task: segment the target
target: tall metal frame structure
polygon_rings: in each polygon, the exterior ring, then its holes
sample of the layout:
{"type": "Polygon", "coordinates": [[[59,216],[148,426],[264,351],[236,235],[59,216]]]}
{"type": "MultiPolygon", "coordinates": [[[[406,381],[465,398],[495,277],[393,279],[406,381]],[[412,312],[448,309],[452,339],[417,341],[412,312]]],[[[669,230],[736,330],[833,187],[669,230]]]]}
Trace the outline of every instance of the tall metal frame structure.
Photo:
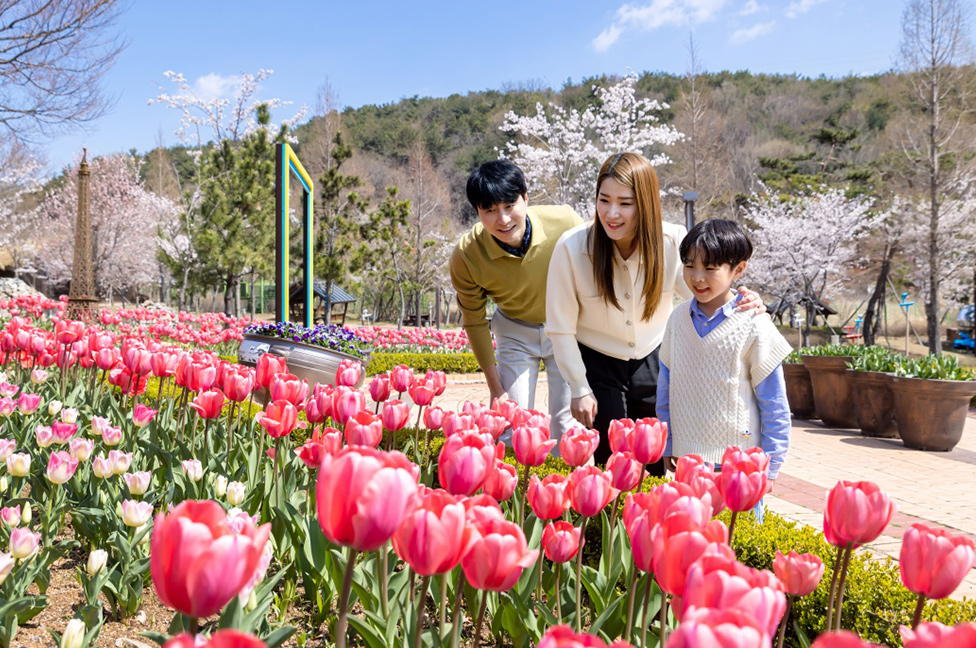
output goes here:
{"type": "Polygon", "coordinates": [[[93,255],[90,210],[90,168],[87,161],[87,149],[83,149],[83,157],[78,169],[78,205],[76,217],[74,253],[72,271],[72,277],[69,291],[68,316],[73,319],[89,319],[97,302],[95,294],[93,271],[93,255]]]}
{"type": "Polygon", "coordinates": [[[313,181],[288,143],[282,143],[276,146],[276,317],[278,322],[289,321],[289,311],[290,273],[289,266],[290,220],[289,181],[292,175],[297,178],[302,188],[303,200],[303,246],[304,268],[302,282],[305,299],[304,318],[306,327],[312,327],[314,323],[314,314],[313,229],[313,181]]]}

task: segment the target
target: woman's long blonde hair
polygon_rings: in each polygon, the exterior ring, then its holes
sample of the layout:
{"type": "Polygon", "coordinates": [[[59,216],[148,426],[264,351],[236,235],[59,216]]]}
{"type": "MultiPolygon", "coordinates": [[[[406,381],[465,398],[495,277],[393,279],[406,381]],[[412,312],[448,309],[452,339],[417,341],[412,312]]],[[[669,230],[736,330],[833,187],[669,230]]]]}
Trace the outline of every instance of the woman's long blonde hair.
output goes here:
{"type": "MultiPolygon", "coordinates": [[[[613,156],[605,161],[598,176],[596,188],[596,199],[599,200],[600,187],[605,179],[611,178],[633,190],[637,211],[636,250],[644,270],[643,284],[641,291],[644,302],[642,317],[645,321],[651,318],[659,305],[663,288],[663,234],[659,184],[655,169],[644,156],[633,152],[625,152],[613,156]]],[[[599,216],[595,212],[594,217],[597,221],[591,229],[588,243],[592,256],[595,282],[599,293],[608,304],[620,309],[613,285],[614,267],[613,261],[614,245],[599,221],[599,216]]]]}

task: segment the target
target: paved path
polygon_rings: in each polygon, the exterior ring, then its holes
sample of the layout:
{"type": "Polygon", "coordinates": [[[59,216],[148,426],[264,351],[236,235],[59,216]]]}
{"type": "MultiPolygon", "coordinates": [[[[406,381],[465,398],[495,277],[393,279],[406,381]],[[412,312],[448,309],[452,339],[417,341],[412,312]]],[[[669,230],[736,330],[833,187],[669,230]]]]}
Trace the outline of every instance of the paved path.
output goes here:
{"type": "MultiPolygon", "coordinates": [[[[898,558],[901,537],[913,522],[922,521],[976,537],[976,412],[970,412],[961,441],[952,452],[923,452],[906,448],[899,439],[881,439],[864,437],[856,430],[839,430],[826,427],[818,421],[793,420],[790,454],[776,484],[776,492],[767,497],[768,508],[789,519],[821,528],[826,492],[840,480],[867,480],[875,482],[895,501],[898,511],[883,536],[867,547],[878,554],[898,558]]],[[[488,402],[487,385],[476,376],[450,376],[447,390],[434,403],[445,409],[456,409],[465,400],[488,402]]],[[[976,597],[976,568],[954,594],[954,598],[976,597]]],[[[547,401],[546,383],[540,381],[536,396],[536,408],[544,412],[547,401]]]]}

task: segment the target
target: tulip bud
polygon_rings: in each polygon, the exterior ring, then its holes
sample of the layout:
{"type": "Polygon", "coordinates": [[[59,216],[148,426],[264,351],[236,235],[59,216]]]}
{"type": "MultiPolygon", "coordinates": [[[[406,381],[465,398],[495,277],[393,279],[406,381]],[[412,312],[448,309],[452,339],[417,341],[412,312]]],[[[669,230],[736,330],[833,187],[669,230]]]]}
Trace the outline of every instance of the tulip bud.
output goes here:
{"type": "Polygon", "coordinates": [[[228,478],[222,475],[218,475],[215,480],[214,484],[215,496],[218,497],[224,497],[227,491],[228,482],[228,478]]]}
{"type": "Polygon", "coordinates": [[[199,482],[203,475],[203,470],[202,463],[198,460],[184,460],[181,462],[186,477],[193,482],[199,482]]]}
{"type": "Polygon", "coordinates": [[[8,484],[6,476],[2,476],[4,477],[0,477],[0,494],[5,494],[8,488],[8,484]]]}
{"type": "Polygon", "coordinates": [[[106,567],[108,555],[106,550],[98,549],[92,551],[89,556],[87,562],[86,569],[88,576],[94,576],[106,567]]]}
{"type": "Polygon", "coordinates": [[[240,505],[244,501],[245,491],[245,485],[237,481],[228,483],[226,493],[228,503],[235,507],[240,505]]]}
{"type": "Polygon", "coordinates": [[[61,421],[65,423],[72,424],[77,422],[78,416],[78,410],[74,408],[64,408],[61,412],[61,421]]]}
{"type": "Polygon", "coordinates": [[[22,507],[22,511],[21,520],[24,525],[30,525],[32,518],[32,508],[29,502],[26,502],[22,507]]]}
{"type": "Polygon", "coordinates": [[[69,621],[60,642],[60,648],[82,648],[87,629],[84,621],[76,618],[69,621]]]}
{"type": "Polygon", "coordinates": [[[53,417],[57,415],[61,410],[63,405],[61,401],[53,400],[49,403],[48,411],[49,415],[53,417]]]}

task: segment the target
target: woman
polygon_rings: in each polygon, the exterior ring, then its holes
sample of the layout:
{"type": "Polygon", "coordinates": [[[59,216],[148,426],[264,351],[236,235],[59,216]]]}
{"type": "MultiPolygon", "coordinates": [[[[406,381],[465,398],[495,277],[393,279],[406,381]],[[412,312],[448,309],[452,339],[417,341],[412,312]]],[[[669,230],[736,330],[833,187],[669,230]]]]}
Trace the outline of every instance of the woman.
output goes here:
{"type": "MultiPolygon", "coordinates": [[[[623,418],[635,419],[655,416],[659,348],[676,294],[685,299],[692,297],[682,278],[682,269],[678,249],[686,228],[662,221],[658,176],[649,161],[640,154],[630,152],[614,155],[603,164],[596,183],[596,219],[563,233],[553,252],[548,274],[545,330],[551,341],[557,365],[572,390],[571,412],[577,421],[600,432],[602,438],[594,460],[602,465],[611,456],[607,431],[612,420],[623,418]]],[[[764,309],[757,294],[740,289],[746,296],[736,310],[764,309]]],[[[663,461],[649,468],[651,475],[664,475],[663,461]]]]}

